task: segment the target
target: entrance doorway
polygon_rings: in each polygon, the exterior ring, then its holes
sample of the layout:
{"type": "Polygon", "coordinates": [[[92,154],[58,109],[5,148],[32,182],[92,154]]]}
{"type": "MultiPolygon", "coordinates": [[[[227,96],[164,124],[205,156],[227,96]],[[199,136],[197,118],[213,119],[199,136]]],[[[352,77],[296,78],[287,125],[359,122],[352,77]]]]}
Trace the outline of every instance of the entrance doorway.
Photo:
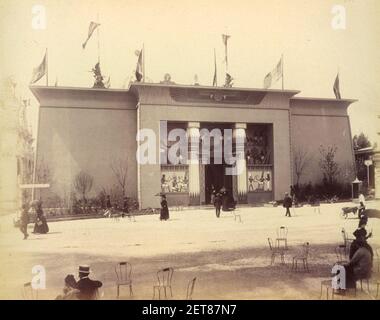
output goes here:
{"type": "Polygon", "coordinates": [[[232,175],[225,175],[226,165],[222,164],[209,164],[205,166],[205,198],[206,204],[211,204],[211,196],[213,188],[218,192],[223,186],[232,193],[232,175]]]}

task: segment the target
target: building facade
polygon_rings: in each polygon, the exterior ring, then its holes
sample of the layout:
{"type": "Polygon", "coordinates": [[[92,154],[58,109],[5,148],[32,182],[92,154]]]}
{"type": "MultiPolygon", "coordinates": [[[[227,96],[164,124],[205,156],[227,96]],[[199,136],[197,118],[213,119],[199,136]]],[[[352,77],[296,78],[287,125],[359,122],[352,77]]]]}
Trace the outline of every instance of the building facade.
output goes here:
{"type": "Polygon", "coordinates": [[[0,214],[12,213],[21,208],[22,202],[26,202],[30,200],[31,195],[30,190],[20,190],[20,184],[32,183],[32,176],[34,159],[33,142],[32,134],[27,122],[26,113],[26,109],[28,105],[28,101],[22,101],[17,97],[15,92],[16,84],[10,77],[1,83],[0,90],[0,186],[0,214]]]}
{"type": "MultiPolygon", "coordinates": [[[[156,195],[161,192],[167,194],[169,205],[201,205],[210,203],[212,190],[224,187],[230,191],[238,202],[251,204],[282,199],[295,180],[294,163],[294,154],[302,150],[317,157],[320,146],[337,146],[336,161],[343,165],[354,165],[354,157],[349,119],[347,109],[354,100],[310,98],[298,97],[299,91],[211,87],[195,85],[158,84],[134,82],[127,90],[32,86],[31,89],[40,104],[39,126],[37,142],[37,163],[47,163],[51,176],[49,193],[59,196],[70,193],[75,177],[81,170],[94,177],[93,196],[102,189],[109,190],[118,180],[112,163],[122,163],[127,169],[126,195],[137,199],[141,208],[159,207],[159,199],[156,195]],[[174,164],[168,161],[170,152],[176,143],[187,150],[188,159],[174,164]],[[139,147],[143,157],[151,159],[146,163],[136,162],[136,153],[139,147]],[[225,155],[235,156],[239,152],[245,155],[235,163],[231,163],[225,155]],[[202,140],[210,138],[210,147],[208,151],[202,148],[202,140]],[[237,165],[243,169],[230,176],[229,171],[237,165]],[[185,134],[186,144],[176,133],[175,129],[185,134]],[[153,147],[146,148],[148,138],[154,141],[153,147]],[[208,131],[216,135],[211,138],[207,136],[208,131]],[[222,156],[216,152],[221,145],[222,156]],[[201,141],[195,145],[189,141],[201,141]]],[[[316,158],[309,161],[307,170],[302,175],[300,183],[319,182],[322,178],[316,158]]]]}

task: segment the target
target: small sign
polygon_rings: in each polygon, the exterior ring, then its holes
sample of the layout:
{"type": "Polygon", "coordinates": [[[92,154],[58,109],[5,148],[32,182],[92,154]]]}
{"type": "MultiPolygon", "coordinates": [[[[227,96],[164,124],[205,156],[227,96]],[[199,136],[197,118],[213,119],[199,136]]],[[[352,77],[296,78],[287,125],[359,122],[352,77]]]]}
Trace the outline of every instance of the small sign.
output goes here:
{"type": "Polygon", "coordinates": [[[366,166],[371,166],[373,163],[373,161],[371,160],[365,160],[364,163],[366,166]]]}
{"type": "Polygon", "coordinates": [[[26,189],[41,188],[49,188],[50,186],[50,184],[21,184],[18,186],[22,189],[26,189]]]}

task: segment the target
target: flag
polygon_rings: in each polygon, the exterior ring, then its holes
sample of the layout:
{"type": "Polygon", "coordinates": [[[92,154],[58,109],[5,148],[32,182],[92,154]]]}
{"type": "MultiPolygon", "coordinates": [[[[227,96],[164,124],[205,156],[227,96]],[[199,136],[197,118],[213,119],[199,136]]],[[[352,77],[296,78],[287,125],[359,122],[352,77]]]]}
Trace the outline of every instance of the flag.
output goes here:
{"type": "Polygon", "coordinates": [[[100,24],[95,22],[90,22],[88,33],[87,39],[85,41],[82,45],[82,47],[84,50],[86,46],[93,33],[98,26],[100,26],[100,24]]]}
{"type": "Polygon", "coordinates": [[[228,39],[231,37],[228,35],[222,34],[222,40],[224,44],[225,48],[225,58],[224,62],[225,60],[227,71],[228,69],[228,56],[227,45],[228,39]]]}
{"type": "Polygon", "coordinates": [[[264,81],[264,88],[267,89],[272,85],[272,82],[275,82],[280,79],[283,75],[283,59],[281,56],[281,58],[274,69],[265,76],[264,81]]]}
{"type": "Polygon", "coordinates": [[[143,70],[142,59],[143,50],[142,50],[140,51],[139,52],[138,59],[136,68],[135,77],[136,75],[136,79],[139,83],[142,79],[143,75],[143,70]]]}
{"type": "Polygon", "coordinates": [[[47,52],[45,52],[44,58],[39,66],[33,69],[32,79],[31,80],[30,84],[33,84],[42,78],[47,72],[47,61],[46,63],[47,57],[47,52]]]}
{"type": "Polygon", "coordinates": [[[232,77],[229,73],[226,73],[226,78],[224,87],[230,88],[230,86],[231,88],[233,84],[232,82],[233,78],[232,77]]]}
{"type": "Polygon", "coordinates": [[[214,73],[213,82],[213,86],[217,86],[217,68],[216,61],[216,57],[215,48],[214,51],[214,73]]]}
{"type": "Polygon", "coordinates": [[[104,85],[106,86],[104,87],[108,89],[110,86],[110,75],[107,80],[104,85]]]}
{"type": "Polygon", "coordinates": [[[227,42],[230,37],[230,35],[222,34],[222,40],[225,46],[227,46],[227,42]]]}
{"type": "Polygon", "coordinates": [[[267,74],[264,79],[264,88],[267,89],[271,86],[272,82],[272,72],[271,72],[267,74]]]}
{"type": "Polygon", "coordinates": [[[336,97],[336,99],[341,99],[341,97],[339,85],[339,73],[338,73],[335,80],[333,88],[334,93],[336,97]]]}

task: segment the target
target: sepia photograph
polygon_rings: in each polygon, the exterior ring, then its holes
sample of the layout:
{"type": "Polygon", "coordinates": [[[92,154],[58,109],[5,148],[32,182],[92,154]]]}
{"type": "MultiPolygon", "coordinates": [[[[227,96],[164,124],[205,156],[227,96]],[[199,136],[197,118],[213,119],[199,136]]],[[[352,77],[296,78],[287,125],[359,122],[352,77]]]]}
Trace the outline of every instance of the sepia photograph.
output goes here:
{"type": "Polygon", "coordinates": [[[0,300],[117,300],[140,306],[136,312],[142,317],[194,315],[237,316],[241,300],[380,300],[380,2],[375,0],[238,0],[233,2],[224,0],[0,0],[0,300]],[[184,300],[187,308],[176,305],[184,300]]]}

